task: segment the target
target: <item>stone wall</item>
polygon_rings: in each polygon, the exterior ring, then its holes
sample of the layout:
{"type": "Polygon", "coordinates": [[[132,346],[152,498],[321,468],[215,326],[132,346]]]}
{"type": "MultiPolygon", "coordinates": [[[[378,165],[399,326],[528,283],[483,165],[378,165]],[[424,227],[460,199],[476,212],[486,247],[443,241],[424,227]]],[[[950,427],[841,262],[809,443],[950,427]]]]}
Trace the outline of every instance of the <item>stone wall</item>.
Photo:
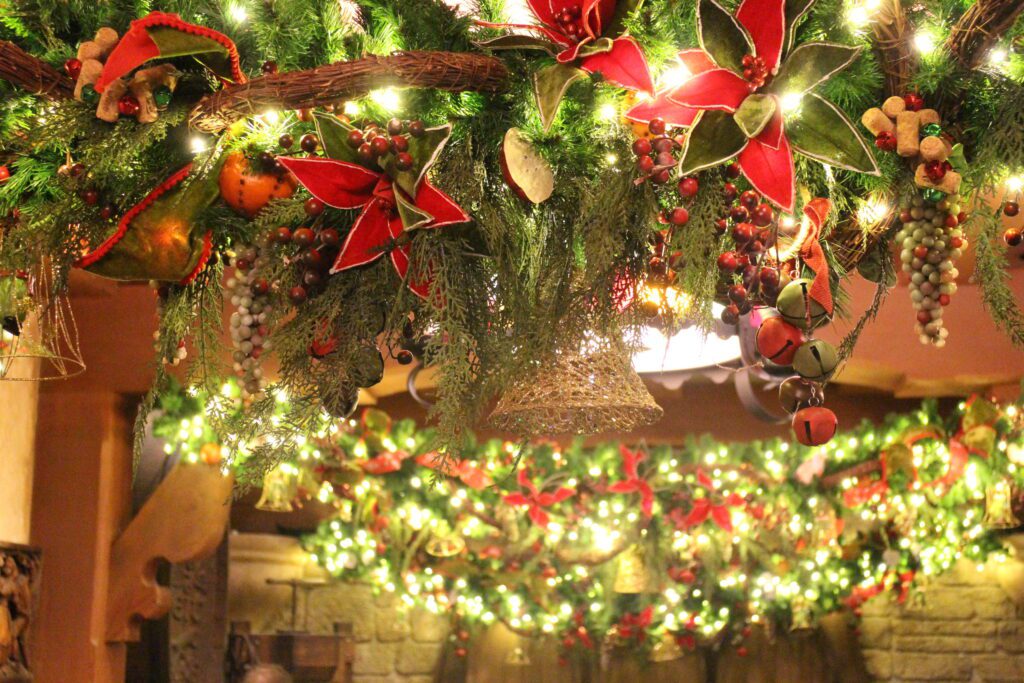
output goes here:
{"type": "MultiPolygon", "coordinates": [[[[929,586],[919,598],[901,607],[884,595],[865,603],[859,634],[868,668],[875,682],[936,681],[970,683],[1019,683],[1024,680],[1024,611],[1011,596],[1024,597],[1024,563],[1013,561],[979,572],[974,565],[964,562],[929,586]]],[[[356,683],[430,683],[449,629],[445,619],[422,611],[404,609],[395,597],[375,596],[366,585],[340,585],[314,591],[310,600],[309,629],[316,633],[332,633],[334,622],[351,622],[358,642],[354,672],[356,683]]],[[[271,535],[232,534],[230,549],[229,619],[251,621],[254,633],[288,627],[290,619],[290,589],[265,585],[265,579],[321,575],[319,568],[311,564],[294,539],[271,535]]]]}
{"type": "MultiPolygon", "coordinates": [[[[331,634],[335,622],[351,622],[357,643],[354,679],[356,683],[431,683],[448,631],[447,619],[421,610],[409,610],[395,596],[374,596],[369,585],[341,584],[314,590],[310,595],[307,627],[312,633],[331,634]]],[[[281,536],[233,533],[229,539],[229,621],[250,621],[254,633],[269,632],[290,627],[291,613],[291,590],[286,587],[265,585],[266,578],[320,577],[323,572],[301,551],[297,540],[281,536]]],[[[303,606],[300,602],[299,617],[301,626],[303,606]]]]}
{"type": "Polygon", "coordinates": [[[1013,562],[1001,567],[988,567],[979,572],[975,566],[965,561],[926,589],[919,599],[901,607],[885,596],[876,597],[864,605],[861,629],[861,640],[869,671],[876,681],[940,681],[974,683],[1004,683],[1024,681],[1024,608],[1018,606],[1011,597],[1019,588],[1022,569],[1020,563],[1013,562]]]}

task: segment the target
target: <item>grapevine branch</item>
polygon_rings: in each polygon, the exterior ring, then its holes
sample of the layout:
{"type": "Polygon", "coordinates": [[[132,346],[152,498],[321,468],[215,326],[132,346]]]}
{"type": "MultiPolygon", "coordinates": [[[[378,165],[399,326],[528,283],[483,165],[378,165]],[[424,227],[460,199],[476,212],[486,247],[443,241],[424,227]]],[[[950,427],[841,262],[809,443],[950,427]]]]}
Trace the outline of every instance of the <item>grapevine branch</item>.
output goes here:
{"type": "Polygon", "coordinates": [[[979,0],[975,4],[971,5],[952,28],[947,43],[950,51],[966,69],[974,69],[982,62],[990,49],[1012,26],[1024,10],[1024,3],[1019,0],[979,0]]]}
{"type": "Polygon", "coordinates": [[[4,80],[26,91],[56,100],[69,98],[73,96],[74,85],[69,77],[50,65],[28,53],[10,41],[0,41],[0,80],[4,80]]]}
{"type": "Polygon", "coordinates": [[[886,88],[889,95],[905,95],[915,64],[915,56],[910,47],[907,22],[900,0],[884,0],[872,23],[872,29],[882,69],[886,78],[886,88]]]}
{"type": "Polygon", "coordinates": [[[248,82],[227,87],[203,99],[193,111],[190,118],[192,126],[205,132],[216,133],[239,119],[273,109],[304,109],[335,104],[340,101],[364,95],[373,89],[388,87],[411,87],[458,91],[497,92],[505,87],[508,75],[505,65],[495,57],[468,53],[418,51],[397,53],[387,56],[369,56],[361,59],[322,66],[307,70],[265,76],[248,82]]]}

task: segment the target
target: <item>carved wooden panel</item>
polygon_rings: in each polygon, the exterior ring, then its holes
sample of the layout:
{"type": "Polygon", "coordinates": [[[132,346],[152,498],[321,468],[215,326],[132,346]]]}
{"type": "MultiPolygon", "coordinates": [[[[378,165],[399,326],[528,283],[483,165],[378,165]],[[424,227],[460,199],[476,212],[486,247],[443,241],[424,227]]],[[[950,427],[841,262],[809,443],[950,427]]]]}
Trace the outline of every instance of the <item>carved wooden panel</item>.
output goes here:
{"type": "Polygon", "coordinates": [[[41,554],[38,549],[16,544],[0,544],[0,683],[27,683],[33,680],[30,634],[37,608],[41,575],[41,554]]]}

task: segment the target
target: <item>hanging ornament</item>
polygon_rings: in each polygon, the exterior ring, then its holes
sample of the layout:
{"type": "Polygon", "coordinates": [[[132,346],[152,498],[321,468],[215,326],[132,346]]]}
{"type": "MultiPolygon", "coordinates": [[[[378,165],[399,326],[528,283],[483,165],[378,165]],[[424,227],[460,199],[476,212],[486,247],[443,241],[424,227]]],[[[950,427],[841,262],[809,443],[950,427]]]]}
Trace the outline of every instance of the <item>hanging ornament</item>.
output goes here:
{"type": "Polygon", "coordinates": [[[922,194],[901,207],[900,216],[901,228],[895,237],[895,243],[901,245],[900,259],[902,271],[910,275],[910,296],[917,315],[916,329],[922,342],[940,347],[945,345],[949,332],[943,325],[943,310],[951,301],[951,297],[957,290],[956,278],[960,275],[954,264],[968,244],[960,223],[966,218],[961,211],[958,195],[954,194],[937,202],[928,201],[922,194]]]}
{"type": "Polygon", "coordinates": [[[811,330],[830,320],[830,314],[823,304],[811,295],[814,281],[804,278],[799,278],[786,285],[779,294],[775,306],[785,321],[803,330],[811,330]]]}
{"type": "Polygon", "coordinates": [[[271,200],[287,198],[293,195],[297,186],[292,176],[282,169],[271,168],[260,170],[241,152],[233,152],[227,156],[219,176],[220,197],[236,212],[249,218],[255,217],[271,200]]]}
{"type": "Polygon", "coordinates": [[[624,594],[637,594],[646,592],[650,579],[643,550],[638,544],[634,544],[618,555],[616,573],[612,589],[617,593],[624,594]]]}
{"type": "Polygon", "coordinates": [[[425,549],[428,554],[434,557],[445,558],[456,556],[463,552],[466,548],[466,542],[458,533],[448,530],[447,533],[441,532],[435,532],[426,544],[425,549]]]}
{"type": "Polygon", "coordinates": [[[839,361],[838,353],[835,347],[827,341],[815,339],[802,344],[794,354],[793,363],[794,370],[805,380],[813,382],[825,382],[830,378],[837,368],[839,361]]]}
{"type": "Polygon", "coordinates": [[[261,497],[255,505],[256,509],[271,512],[290,512],[294,509],[292,503],[297,493],[297,484],[294,466],[282,462],[264,475],[261,497]]]}
{"type": "Polygon", "coordinates": [[[512,382],[502,394],[490,417],[491,424],[496,428],[524,435],[544,435],[568,433],[593,434],[612,431],[627,432],[641,426],[654,423],[663,416],[663,410],[656,403],[631,365],[629,356],[620,343],[607,341],[576,345],[574,349],[557,351],[550,365],[537,368],[512,382]]]}
{"type": "Polygon", "coordinates": [[[234,349],[232,354],[233,368],[240,379],[243,399],[251,399],[260,394],[265,385],[261,363],[261,355],[270,349],[268,318],[272,310],[270,299],[270,285],[266,279],[267,264],[261,247],[254,245],[240,248],[233,261],[235,272],[225,283],[230,293],[230,303],[236,307],[229,320],[231,338],[234,349]]]}
{"type": "Polygon", "coordinates": [[[550,197],[554,189],[554,175],[550,166],[544,158],[539,155],[521,131],[516,128],[510,128],[504,136],[500,160],[504,180],[522,200],[535,204],[542,203],[550,197]]]}
{"type": "Polygon", "coordinates": [[[985,492],[985,510],[982,524],[989,529],[1004,529],[1020,527],[1021,522],[1013,512],[1014,485],[1011,479],[1001,479],[988,486],[985,492]]]}
{"type": "Polygon", "coordinates": [[[831,440],[837,431],[838,421],[834,413],[829,409],[818,406],[812,406],[798,411],[793,415],[792,426],[793,432],[798,442],[806,446],[820,446],[831,440]]]}
{"type": "Polygon", "coordinates": [[[648,656],[649,661],[656,663],[672,661],[682,658],[684,654],[682,649],[678,644],[676,636],[671,632],[666,629],[651,650],[648,656]]]}

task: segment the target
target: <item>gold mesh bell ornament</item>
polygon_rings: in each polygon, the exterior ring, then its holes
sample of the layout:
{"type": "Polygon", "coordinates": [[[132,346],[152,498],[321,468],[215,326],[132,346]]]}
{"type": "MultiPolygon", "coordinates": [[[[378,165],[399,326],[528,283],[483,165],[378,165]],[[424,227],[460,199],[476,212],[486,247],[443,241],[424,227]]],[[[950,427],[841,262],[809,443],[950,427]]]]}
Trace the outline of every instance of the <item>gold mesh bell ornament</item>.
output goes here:
{"type": "Polygon", "coordinates": [[[0,273],[0,380],[40,381],[71,378],[85,371],[85,365],[79,346],[79,335],[66,290],[56,284],[56,275],[49,264],[44,262],[28,272],[0,273]]]}
{"type": "Polygon", "coordinates": [[[994,483],[986,489],[985,511],[982,525],[989,529],[1005,529],[1019,527],[1020,523],[1013,511],[1013,483],[1008,480],[1001,480],[994,483]]]}
{"type": "Polygon", "coordinates": [[[292,503],[297,493],[297,480],[295,467],[287,463],[282,463],[265,474],[261,496],[255,507],[259,510],[273,512],[290,512],[294,509],[292,503]]]}
{"type": "Polygon", "coordinates": [[[490,417],[490,424],[498,429],[528,436],[559,434],[593,434],[605,432],[626,432],[658,421],[664,414],[630,364],[630,357],[622,343],[604,342],[587,342],[577,349],[557,351],[551,362],[535,369],[514,381],[501,396],[490,417]]]}
{"type": "Polygon", "coordinates": [[[675,636],[670,632],[666,630],[658,641],[651,650],[648,656],[648,660],[654,663],[672,661],[682,658],[684,654],[683,650],[679,645],[675,636]]]}
{"type": "Polygon", "coordinates": [[[638,594],[646,591],[649,583],[649,576],[645,559],[642,549],[635,544],[619,555],[613,587],[614,592],[622,594],[638,594]]]}

